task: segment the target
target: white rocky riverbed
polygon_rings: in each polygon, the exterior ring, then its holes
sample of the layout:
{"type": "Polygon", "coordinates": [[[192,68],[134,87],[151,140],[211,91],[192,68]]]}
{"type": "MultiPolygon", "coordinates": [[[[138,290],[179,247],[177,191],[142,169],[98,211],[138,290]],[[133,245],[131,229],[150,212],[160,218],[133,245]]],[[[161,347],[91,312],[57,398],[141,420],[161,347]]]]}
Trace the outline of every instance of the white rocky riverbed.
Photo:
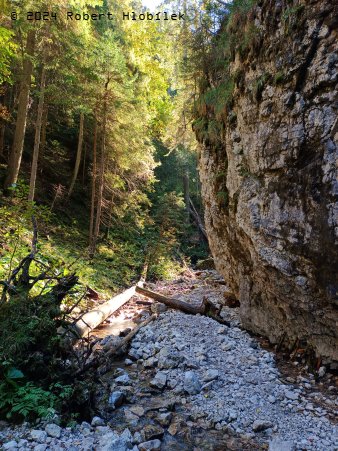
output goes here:
{"type": "MultiPolygon", "coordinates": [[[[134,451],[155,450],[172,451],[176,450],[207,451],[268,449],[274,451],[306,450],[331,451],[338,450],[337,430],[334,425],[336,418],[336,387],[329,384],[334,378],[324,374],[324,368],[321,375],[327,379],[328,390],[322,392],[313,375],[300,373],[289,377],[281,374],[276,365],[274,354],[261,348],[259,341],[241,329],[237,309],[223,307],[222,316],[231,326],[222,325],[208,317],[187,315],[177,311],[164,311],[158,319],[141,330],[132,342],[127,359],[105,376],[109,380],[110,392],[108,399],[101,399],[100,417],[95,417],[90,424],[85,422],[72,429],[50,424],[24,425],[14,428],[3,425],[0,434],[2,449],[14,449],[42,451],[63,450],[78,451],[87,450],[134,451]]],[[[198,279],[189,281],[182,279],[172,286],[171,292],[183,291],[187,297],[197,300],[206,295],[216,303],[222,303],[225,287],[221,285],[206,285],[206,274],[218,280],[215,274],[204,272],[198,279]]]]}

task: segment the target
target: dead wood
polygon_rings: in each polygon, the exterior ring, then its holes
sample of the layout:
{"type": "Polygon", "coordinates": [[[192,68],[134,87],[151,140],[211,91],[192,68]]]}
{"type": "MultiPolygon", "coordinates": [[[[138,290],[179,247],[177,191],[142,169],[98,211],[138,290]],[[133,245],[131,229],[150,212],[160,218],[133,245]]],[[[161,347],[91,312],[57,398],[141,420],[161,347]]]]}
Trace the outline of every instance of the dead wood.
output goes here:
{"type": "Polygon", "coordinates": [[[193,305],[183,301],[165,296],[161,294],[157,293],[141,287],[137,286],[136,288],[136,292],[144,296],[151,298],[168,306],[169,307],[180,310],[186,313],[195,314],[199,314],[197,313],[204,314],[205,312],[206,306],[204,301],[198,306],[193,305]]]}
{"type": "Polygon", "coordinates": [[[158,315],[154,314],[148,318],[133,329],[126,335],[120,343],[113,347],[109,349],[109,350],[105,355],[105,357],[110,357],[130,342],[133,337],[137,334],[140,329],[144,327],[148,324],[156,319],[157,319],[158,315]]]}
{"type": "Polygon", "coordinates": [[[203,223],[190,197],[189,199],[189,203],[190,213],[191,215],[194,219],[201,233],[206,240],[207,242],[208,240],[208,239],[206,231],[203,223]]]}
{"type": "Polygon", "coordinates": [[[117,295],[110,299],[110,300],[90,311],[81,316],[72,327],[74,337],[80,338],[87,335],[126,303],[135,295],[136,291],[136,286],[134,286],[117,295]]]}
{"type": "Polygon", "coordinates": [[[107,366],[107,359],[111,357],[130,342],[133,337],[137,334],[139,330],[157,318],[157,314],[154,314],[141,323],[129,332],[127,336],[123,338],[120,343],[112,347],[106,352],[97,356],[90,361],[85,364],[82,368],[75,373],[75,376],[78,376],[84,373],[90,369],[94,369],[101,368],[100,374],[103,374],[109,370],[107,366]],[[106,367],[103,366],[106,365],[106,367]]]}
{"type": "Polygon", "coordinates": [[[72,326],[68,336],[72,341],[88,335],[93,330],[125,304],[135,295],[137,286],[143,286],[144,280],[145,282],[148,266],[148,256],[147,256],[141,275],[140,281],[135,285],[110,299],[110,300],[81,316],[72,326]]]}
{"type": "Polygon", "coordinates": [[[209,317],[220,323],[230,327],[230,323],[222,318],[221,319],[220,313],[220,309],[218,309],[205,297],[202,303],[198,306],[193,305],[183,301],[165,296],[161,294],[140,287],[136,287],[136,292],[145,296],[151,298],[172,308],[177,309],[189,314],[201,314],[209,317]]]}
{"type": "Polygon", "coordinates": [[[100,298],[100,294],[95,290],[88,286],[86,286],[86,297],[93,300],[99,300],[100,298]]]}

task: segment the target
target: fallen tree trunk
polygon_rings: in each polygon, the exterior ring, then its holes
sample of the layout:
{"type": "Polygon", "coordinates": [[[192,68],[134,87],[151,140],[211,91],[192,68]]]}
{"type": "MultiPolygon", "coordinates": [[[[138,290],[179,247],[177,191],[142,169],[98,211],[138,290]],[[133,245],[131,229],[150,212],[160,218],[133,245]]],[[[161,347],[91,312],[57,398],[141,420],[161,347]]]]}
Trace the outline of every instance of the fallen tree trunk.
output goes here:
{"type": "Polygon", "coordinates": [[[191,199],[189,198],[190,209],[190,213],[194,219],[201,233],[206,240],[207,242],[208,240],[207,234],[202,221],[191,199]]]}
{"type": "Polygon", "coordinates": [[[106,352],[105,357],[109,357],[116,353],[119,350],[129,343],[132,338],[137,334],[140,329],[144,327],[148,324],[153,321],[158,317],[155,313],[148,318],[133,329],[126,335],[120,343],[115,346],[111,348],[106,352]]]}
{"type": "Polygon", "coordinates": [[[120,343],[116,345],[111,348],[100,358],[100,356],[94,358],[89,362],[84,365],[83,368],[79,369],[75,375],[78,376],[82,374],[90,369],[96,368],[100,368],[100,373],[101,375],[109,371],[110,367],[108,364],[103,370],[104,363],[102,361],[102,357],[107,363],[107,359],[116,353],[122,348],[130,342],[132,338],[136,335],[139,330],[157,318],[157,314],[154,314],[148,318],[133,329],[129,333],[120,343]]]}
{"type": "Polygon", "coordinates": [[[190,304],[184,301],[168,297],[141,287],[136,287],[136,292],[145,296],[151,298],[172,308],[180,310],[186,313],[193,314],[199,314],[207,316],[224,325],[230,326],[230,323],[222,318],[221,318],[219,309],[218,309],[211,303],[205,298],[204,298],[202,303],[198,306],[190,304]]]}
{"type": "Polygon", "coordinates": [[[204,314],[206,309],[206,305],[204,300],[199,306],[193,305],[181,300],[176,299],[167,297],[163,295],[149,290],[138,286],[136,288],[136,292],[142,295],[153,299],[166,305],[171,308],[178,309],[186,313],[195,314],[204,314]]]}
{"type": "MultiPolygon", "coordinates": [[[[74,334],[74,338],[80,338],[85,336],[94,329],[98,326],[121,307],[126,303],[135,295],[137,286],[134,286],[117,295],[105,303],[86,313],[79,319],[76,322],[72,327],[72,333],[74,334]]],[[[143,286],[143,281],[140,281],[139,284],[143,286]]]]}

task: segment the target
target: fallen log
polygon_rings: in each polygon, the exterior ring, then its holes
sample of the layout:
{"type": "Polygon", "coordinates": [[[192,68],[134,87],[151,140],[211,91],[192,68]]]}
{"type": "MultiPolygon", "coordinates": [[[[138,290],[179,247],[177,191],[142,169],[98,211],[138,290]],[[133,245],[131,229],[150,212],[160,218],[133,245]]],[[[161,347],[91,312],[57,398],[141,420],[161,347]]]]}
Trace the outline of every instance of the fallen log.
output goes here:
{"type": "Polygon", "coordinates": [[[67,335],[72,341],[83,337],[87,335],[126,303],[135,295],[137,286],[142,286],[146,278],[148,267],[148,257],[147,255],[142,271],[140,281],[135,285],[110,299],[110,300],[81,316],[71,327],[67,335]]]}
{"type": "Polygon", "coordinates": [[[203,223],[190,197],[189,199],[189,208],[191,216],[193,217],[198,227],[198,228],[205,239],[208,243],[208,237],[203,223]]]}
{"type": "Polygon", "coordinates": [[[230,328],[230,323],[222,318],[221,318],[219,309],[216,308],[207,298],[203,298],[203,302],[198,306],[187,303],[187,302],[165,296],[147,289],[139,287],[136,287],[136,292],[145,296],[151,298],[172,308],[180,310],[186,313],[193,314],[199,314],[207,316],[222,324],[226,325],[230,328]]]}
{"type": "Polygon", "coordinates": [[[106,352],[105,357],[109,357],[116,353],[119,349],[123,348],[126,344],[128,344],[133,337],[137,334],[140,329],[144,327],[151,322],[155,320],[158,316],[159,315],[153,314],[148,318],[133,329],[126,335],[120,343],[111,348],[106,352]]]}
{"type": "MultiPolygon", "coordinates": [[[[118,344],[114,346],[104,353],[103,358],[106,363],[107,359],[113,355],[118,351],[129,343],[133,337],[137,334],[140,329],[144,327],[148,324],[156,319],[159,315],[154,314],[141,323],[128,333],[128,335],[118,344]]],[[[75,373],[75,376],[79,376],[90,369],[96,368],[102,368],[105,363],[102,362],[102,357],[98,356],[87,363],[80,369],[75,373]]],[[[110,370],[108,364],[105,369],[100,371],[101,375],[110,370]]]]}
{"type": "Polygon", "coordinates": [[[180,300],[168,297],[163,295],[141,287],[137,285],[136,292],[144,296],[151,298],[168,306],[169,307],[180,310],[186,313],[195,314],[204,314],[206,309],[206,304],[204,300],[200,305],[196,306],[180,300]]]}
{"type": "MultiPolygon", "coordinates": [[[[98,326],[121,307],[126,303],[135,295],[137,286],[134,286],[115,296],[108,301],[92,310],[86,313],[79,319],[76,322],[72,327],[72,332],[75,338],[80,338],[85,336],[94,329],[98,326]]],[[[139,284],[143,286],[143,281],[140,281],[139,284]]]]}

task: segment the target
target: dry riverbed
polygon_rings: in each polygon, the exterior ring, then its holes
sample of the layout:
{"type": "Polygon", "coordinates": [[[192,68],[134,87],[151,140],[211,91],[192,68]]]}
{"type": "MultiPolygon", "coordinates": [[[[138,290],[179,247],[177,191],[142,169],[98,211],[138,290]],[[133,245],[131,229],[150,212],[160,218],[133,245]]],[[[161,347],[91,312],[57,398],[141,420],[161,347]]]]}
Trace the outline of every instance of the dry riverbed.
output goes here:
{"type": "Polygon", "coordinates": [[[208,317],[187,315],[179,311],[167,310],[157,303],[140,304],[141,298],[137,297],[123,307],[96,333],[102,340],[97,346],[97,353],[122,339],[116,337],[120,331],[137,323],[155,311],[159,313],[158,319],[140,330],[131,343],[128,354],[108,363],[108,372],[102,375],[102,381],[109,391],[98,390],[96,401],[97,415],[88,422],[83,422],[75,428],[61,428],[56,424],[23,425],[14,428],[2,423],[0,429],[0,442],[2,449],[12,450],[16,449],[41,451],[58,450],[82,451],[87,450],[133,451],[160,450],[167,451],[268,450],[274,451],[313,450],[333,451],[338,449],[336,422],[337,379],[323,370],[315,377],[305,371],[303,362],[289,362],[290,376],[285,361],[282,374],[278,367],[274,353],[261,347],[259,340],[241,329],[238,308],[228,307],[227,288],[219,275],[213,271],[187,272],[180,279],[171,283],[150,284],[150,288],[187,301],[198,303],[205,297],[221,310],[221,316],[229,325],[223,325],[208,317]]]}

